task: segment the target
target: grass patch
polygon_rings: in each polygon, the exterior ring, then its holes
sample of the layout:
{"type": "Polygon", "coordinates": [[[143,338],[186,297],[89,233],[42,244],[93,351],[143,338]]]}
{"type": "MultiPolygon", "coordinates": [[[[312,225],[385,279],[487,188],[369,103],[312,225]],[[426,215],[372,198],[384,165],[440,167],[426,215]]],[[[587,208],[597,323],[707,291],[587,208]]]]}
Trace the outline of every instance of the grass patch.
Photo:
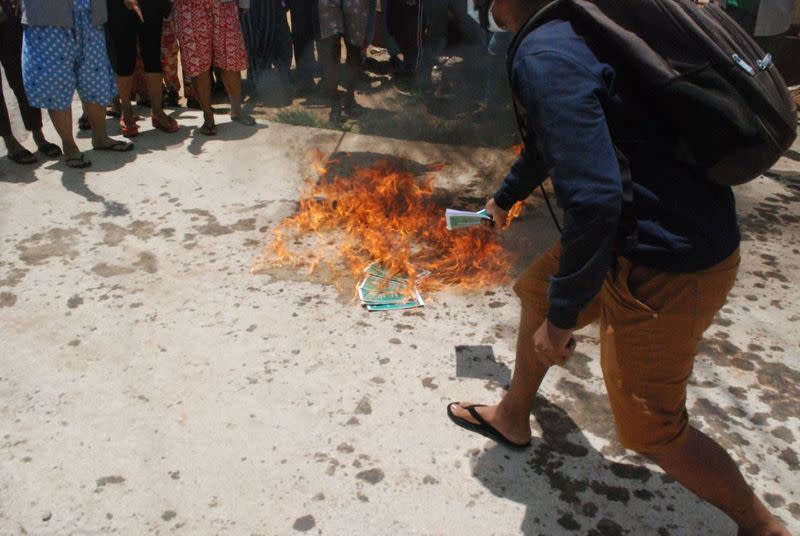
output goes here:
{"type": "Polygon", "coordinates": [[[292,125],[321,128],[330,128],[331,125],[326,121],[321,120],[313,114],[305,110],[296,108],[282,109],[275,115],[275,121],[292,125]]]}

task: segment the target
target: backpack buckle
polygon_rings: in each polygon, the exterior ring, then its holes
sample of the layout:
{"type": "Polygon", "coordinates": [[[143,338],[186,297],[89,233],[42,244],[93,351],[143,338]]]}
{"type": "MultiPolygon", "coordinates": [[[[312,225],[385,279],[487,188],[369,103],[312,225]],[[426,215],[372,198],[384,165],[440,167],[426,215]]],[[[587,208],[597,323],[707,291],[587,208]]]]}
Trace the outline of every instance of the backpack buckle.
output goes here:
{"type": "Polygon", "coordinates": [[[754,77],[756,73],[752,66],[751,66],[742,58],[738,54],[734,53],[731,57],[734,62],[742,69],[750,75],[754,77]]]}
{"type": "Polygon", "coordinates": [[[764,56],[764,58],[756,62],[758,66],[761,71],[764,71],[772,64],[773,58],[772,54],[768,53],[764,56]]]}

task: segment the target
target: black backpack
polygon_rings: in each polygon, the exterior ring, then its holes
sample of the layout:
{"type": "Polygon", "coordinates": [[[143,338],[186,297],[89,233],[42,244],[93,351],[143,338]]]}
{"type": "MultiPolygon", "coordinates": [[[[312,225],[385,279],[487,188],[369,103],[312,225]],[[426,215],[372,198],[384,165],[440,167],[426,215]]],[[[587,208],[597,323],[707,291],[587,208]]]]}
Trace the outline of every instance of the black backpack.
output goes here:
{"type": "MultiPolygon", "coordinates": [[[[675,141],[671,151],[677,159],[703,170],[708,180],[721,185],[736,185],[752,180],[771,167],[791,145],[796,137],[797,121],[796,107],[783,79],[768,55],[721,9],[714,4],[700,5],[688,0],[556,0],[540,11],[518,32],[510,46],[508,58],[509,77],[514,56],[524,37],[546,22],[555,19],[568,19],[593,50],[600,47],[609,58],[600,58],[636,82],[638,90],[650,100],[656,118],[675,141]]],[[[524,125],[518,112],[520,127],[524,125]]]]}

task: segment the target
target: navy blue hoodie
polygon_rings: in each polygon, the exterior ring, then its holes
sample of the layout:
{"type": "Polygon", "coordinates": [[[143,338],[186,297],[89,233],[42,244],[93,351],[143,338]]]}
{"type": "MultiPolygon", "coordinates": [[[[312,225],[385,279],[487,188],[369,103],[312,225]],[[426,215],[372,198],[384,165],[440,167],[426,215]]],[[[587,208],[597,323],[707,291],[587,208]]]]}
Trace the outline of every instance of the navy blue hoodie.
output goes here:
{"type": "Polygon", "coordinates": [[[507,210],[517,201],[525,199],[547,176],[551,177],[559,207],[563,208],[562,254],[558,273],[551,279],[549,320],[559,327],[574,328],[578,314],[599,291],[615,256],[622,201],[622,184],[615,146],[628,158],[634,183],[634,213],[638,227],[638,245],[622,254],[635,263],[670,272],[692,272],[706,269],[730,256],[739,245],[740,238],[732,189],[710,183],[697,170],[676,161],[667,150],[669,144],[648,110],[647,95],[637,95],[629,80],[625,87],[612,67],[600,60],[568,21],[556,20],[543,25],[524,38],[512,62],[512,89],[526,114],[525,119],[530,135],[523,153],[513,166],[494,198],[499,207],[507,210]]]}

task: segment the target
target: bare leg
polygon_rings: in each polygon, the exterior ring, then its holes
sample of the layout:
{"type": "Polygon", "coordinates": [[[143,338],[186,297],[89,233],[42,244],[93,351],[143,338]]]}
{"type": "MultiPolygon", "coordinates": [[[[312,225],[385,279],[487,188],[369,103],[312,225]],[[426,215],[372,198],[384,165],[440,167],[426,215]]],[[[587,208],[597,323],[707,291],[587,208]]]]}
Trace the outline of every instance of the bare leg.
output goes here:
{"type": "Polygon", "coordinates": [[[211,104],[211,86],[210,71],[205,71],[192,80],[192,84],[195,98],[197,99],[203,112],[204,118],[204,127],[214,128],[215,123],[213,110],[211,104]]]}
{"type": "MultiPolygon", "coordinates": [[[[533,346],[533,334],[545,319],[523,307],[520,320],[516,350],[516,361],[510,389],[498,405],[482,407],[478,409],[479,413],[483,417],[508,439],[521,445],[531,439],[530,415],[537,392],[549,368],[540,364],[536,358],[533,346]]],[[[469,404],[464,403],[463,406],[453,405],[452,410],[457,417],[478,424],[463,407],[469,404]]]]}
{"type": "Polygon", "coordinates": [[[231,107],[230,115],[233,120],[246,125],[251,125],[255,123],[254,119],[250,116],[242,112],[241,105],[241,72],[237,71],[233,71],[223,70],[221,73],[222,81],[229,96],[231,107]]]}
{"type": "Polygon", "coordinates": [[[345,112],[349,115],[354,115],[361,111],[355,100],[355,91],[361,67],[361,51],[358,46],[346,43],[347,56],[346,63],[343,70],[342,83],[346,91],[344,106],[345,112]]]}
{"type": "Polygon", "coordinates": [[[119,93],[120,103],[120,110],[122,118],[127,126],[132,126],[135,124],[135,118],[131,102],[131,96],[133,84],[133,76],[117,76],[116,79],[119,93]]]}
{"type": "Polygon", "coordinates": [[[38,148],[41,149],[52,144],[45,138],[42,129],[37,129],[32,131],[32,136],[38,148]]]}
{"type": "Polygon", "coordinates": [[[323,66],[323,76],[325,83],[325,91],[330,96],[337,93],[340,80],[341,46],[341,39],[339,36],[326,39],[320,42],[322,60],[325,62],[323,66]]]}
{"type": "MultiPolygon", "coordinates": [[[[95,103],[85,102],[84,105],[92,130],[92,144],[94,148],[102,148],[111,146],[120,143],[107,135],[105,107],[95,103]]],[[[123,106],[126,104],[123,101],[123,106]]]]}
{"type": "Polygon", "coordinates": [[[341,59],[341,38],[337,36],[320,41],[320,56],[322,61],[324,61],[323,68],[324,91],[330,100],[331,108],[329,119],[331,123],[341,123],[342,106],[338,94],[338,90],[341,69],[340,65],[341,59]]]}
{"type": "Polygon", "coordinates": [[[145,79],[149,96],[151,103],[151,114],[157,121],[168,122],[170,118],[164,112],[163,107],[162,96],[163,88],[162,83],[163,77],[162,73],[145,73],[145,79]]]}
{"type": "Polygon", "coordinates": [[[669,447],[647,455],[668,474],[688,489],[724,512],[739,525],[739,536],[791,536],[766,508],[746,482],[736,464],[722,447],[706,435],[690,426],[688,436],[682,444],[669,447]]]}
{"type": "Polygon", "coordinates": [[[66,110],[49,110],[49,115],[54,126],[62,142],[63,153],[66,158],[76,157],[82,154],[75,142],[72,127],[72,111],[69,106],[66,110]]]}
{"type": "MultiPolygon", "coordinates": [[[[684,443],[647,455],[668,474],[698,496],[719,508],[733,519],[739,526],[739,536],[790,536],[749,487],[735,463],[723,448],[700,431],[690,427],[689,435],[684,443]]],[[[514,373],[509,391],[498,405],[479,408],[479,413],[509,440],[522,444],[531,438],[529,419],[535,397],[548,368],[541,365],[535,357],[531,336],[544,319],[523,309],[519,329],[514,373]]],[[[452,411],[457,417],[475,423],[470,414],[458,405],[452,405],[452,411]]]]}

